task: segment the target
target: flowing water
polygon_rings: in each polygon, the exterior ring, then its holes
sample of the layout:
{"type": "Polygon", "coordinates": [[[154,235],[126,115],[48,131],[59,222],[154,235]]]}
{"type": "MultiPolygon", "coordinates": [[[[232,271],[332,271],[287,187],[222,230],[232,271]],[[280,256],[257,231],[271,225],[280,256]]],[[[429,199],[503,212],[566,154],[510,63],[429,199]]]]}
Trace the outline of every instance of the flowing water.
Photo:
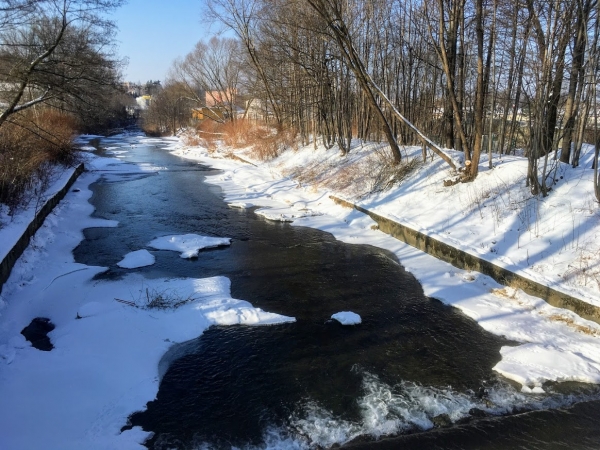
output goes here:
{"type": "Polygon", "coordinates": [[[155,435],[145,444],[153,449],[255,448],[327,448],[341,444],[355,448],[522,448],[549,449],[570,447],[577,449],[600,448],[600,429],[595,425],[600,417],[600,393],[595,387],[575,384],[551,386],[547,395],[525,395],[490,370],[499,359],[499,347],[512,344],[488,333],[458,311],[424,295],[419,284],[391,253],[371,246],[343,244],[322,231],[267,221],[250,211],[228,208],[218,188],[204,183],[204,176],[217,173],[207,167],[175,157],[162,149],[164,141],[131,135],[100,140],[101,153],[115,154],[127,161],[154,167],[154,173],[142,176],[112,176],[93,185],[95,216],[119,221],[119,227],[88,229],[75,254],[77,262],[111,267],[102,277],[116,278],[128,271],[115,266],[125,253],[145,247],[151,239],[163,235],[192,233],[233,239],[230,248],[201,251],[199,259],[184,260],[175,252],[152,251],[157,257],[156,265],[135,269],[149,277],[193,277],[226,276],[232,281],[232,295],[268,311],[296,317],[296,323],[264,327],[235,326],[210,328],[199,339],[173,347],[156,370],[163,376],[157,398],[149,403],[146,411],[132,414],[129,426],[141,426],[155,435]],[[332,313],[348,310],[359,313],[364,323],[346,328],[328,319],[332,313]]]}

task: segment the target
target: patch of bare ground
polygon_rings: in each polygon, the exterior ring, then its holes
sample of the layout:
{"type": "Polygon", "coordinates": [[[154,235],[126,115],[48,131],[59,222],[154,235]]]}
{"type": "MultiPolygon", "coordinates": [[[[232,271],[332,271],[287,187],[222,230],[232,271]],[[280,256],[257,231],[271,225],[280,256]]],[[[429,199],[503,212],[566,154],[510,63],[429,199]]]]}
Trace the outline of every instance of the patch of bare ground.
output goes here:
{"type": "Polygon", "coordinates": [[[600,336],[600,330],[581,324],[575,322],[572,318],[559,315],[551,315],[547,318],[552,321],[557,322],[563,323],[571,328],[572,328],[581,333],[592,336],[600,336]]]}

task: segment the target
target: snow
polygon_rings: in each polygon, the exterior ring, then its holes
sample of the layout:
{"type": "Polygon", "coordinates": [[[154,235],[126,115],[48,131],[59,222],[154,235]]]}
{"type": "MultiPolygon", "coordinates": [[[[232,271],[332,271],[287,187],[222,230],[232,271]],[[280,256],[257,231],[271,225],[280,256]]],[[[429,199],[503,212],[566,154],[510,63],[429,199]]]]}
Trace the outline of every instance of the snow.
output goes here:
{"type": "Polygon", "coordinates": [[[228,238],[220,238],[203,236],[195,234],[187,234],[183,235],[175,235],[160,237],[153,240],[147,245],[151,247],[160,250],[170,250],[180,252],[181,258],[198,258],[199,250],[207,248],[214,248],[216,247],[230,245],[232,239],[228,238]]]}
{"type": "Polygon", "coordinates": [[[123,259],[117,263],[118,266],[123,268],[132,269],[153,265],[155,262],[155,257],[151,253],[144,249],[131,252],[125,255],[123,259]]]}
{"type": "Polygon", "coordinates": [[[93,301],[84,304],[78,309],[77,314],[77,318],[83,318],[87,317],[96,316],[105,312],[111,309],[111,305],[105,303],[93,301]]]}
{"type": "Polygon", "coordinates": [[[336,320],[343,325],[353,325],[360,324],[362,321],[361,316],[353,312],[347,311],[344,311],[333,314],[330,318],[336,320]]]}
{"type": "Polygon", "coordinates": [[[252,203],[242,202],[232,202],[228,204],[230,207],[244,209],[248,209],[254,206],[252,203]]]}
{"type": "Polygon", "coordinates": [[[225,305],[226,307],[216,309],[210,312],[206,313],[206,317],[218,324],[223,325],[234,325],[238,324],[255,325],[265,325],[282,323],[287,322],[294,322],[295,319],[276,314],[266,312],[259,308],[247,307],[239,307],[233,310],[229,305],[225,305]]]}
{"type": "Polygon", "coordinates": [[[55,168],[54,172],[51,176],[51,182],[39,201],[31,202],[12,217],[8,215],[8,208],[0,203],[0,260],[4,259],[8,253],[14,246],[25,230],[33,220],[37,212],[46,202],[65,186],[75,169],[67,168],[63,168],[59,166],[55,168]]]}
{"type": "Polygon", "coordinates": [[[541,388],[541,380],[566,381],[570,380],[587,382],[600,383],[600,366],[596,364],[589,364],[585,357],[577,352],[561,349],[551,345],[542,345],[534,343],[515,347],[503,347],[501,351],[502,359],[493,369],[531,389],[541,388]]]}
{"type": "Polygon", "coordinates": [[[293,222],[294,220],[306,217],[321,215],[321,213],[312,211],[306,208],[300,209],[295,210],[294,212],[290,212],[289,206],[284,208],[271,208],[259,209],[255,210],[255,213],[269,220],[275,221],[286,222],[293,222]]]}

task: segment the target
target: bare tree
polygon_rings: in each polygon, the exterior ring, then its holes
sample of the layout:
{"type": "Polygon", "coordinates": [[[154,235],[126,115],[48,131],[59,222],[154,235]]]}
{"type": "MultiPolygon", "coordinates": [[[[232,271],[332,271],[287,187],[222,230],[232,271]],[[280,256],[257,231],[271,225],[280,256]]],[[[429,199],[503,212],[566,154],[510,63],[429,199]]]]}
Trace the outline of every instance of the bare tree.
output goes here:
{"type": "Polygon", "coordinates": [[[326,149],[338,144],[342,153],[348,152],[352,139],[387,141],[396,163],[401,157],[399,144],[423,144],[454,167],[452,160],[439,146],[440,142],[464,153],[466,166],[461,181],[473,180],[477,176],[485,131],[490,137],[486,146],[491,164],[495,141],[501,154],[522,150],[530,163],[527,178],[532,193],[545,195],[550,187],[557,156],[550,160],[562,137],[562,159],[576,165],[584,137],[591,131],[589,118],[594,111],[591,68],[596,47],[593,36],[598,23],[598,0],[528,0],[509,2],[494,0],[370,0],[283,0],[276,2],[261,0],[210,0],[212,15],[237,32],[263,92],[256,97],[264,99],[280,124],[298,129],[302,142],[322,140],[326,149]]]}
{"type": "Polygon", "coordinates": [[[163,88],[153,97],[149,107],[142,116],[144,129],[149,133],[161,135],[167,133],[174,135],[181,129],[188,124],[191,118],[191,108],[192,104],[190,100],[188,88],[184,83],[172,80],[167,80],[163,88]]]}
{"type": "MultiPolygon", "coordinates": [[[[104,13],[121,5],[124,0],[21,0],[17,1],[3,0],[0,4],[1,19],[0,36],[0,79],[7,88],[4,94],[6,106],[2,107],[0,114],[0,126],[12,115],[38,104],[59,98],[64,101],[68,97],[71,88],[81,81],[90,82],[90,67],[96,68],[98,62],[105,64],[111,60],[103,51],[111,43],[113,24],[102,17],[104,13]]],[[[104,79],[100,77],[95,80],[100,82],[104,79]]],[[[73,98],[77,98],[78,94],[74,93],[73,98]]]]}
{"type": "Polygon", "coordinates": [[[569,86],[566,100],[565,109],[563,139],[560,159],[562,162],[569,163],[571,159],[571,151],[576,122],[580,108],[581,93],[583,89],[585,65],[584,66],[588,37],[588,24],[597,2],[596,0],[578,0],[575,2],[575,15],[574,34],[572,48],[572,62],[569,74],[569,86]]]}
{"type": "Polygon", "coordinates": [[[228,111],[227,116],[228,120],[236,120],[235,103],[242,75],[242,51],[239,41],[235,39],[213,37],[207,42],[201,41],[197,43],[194,50],[187,55],[182,61],[176,62],[173,72],[173,77],[187,87],[187,94],[191,100],[202,106],[210,107],[215,105],[224,108],[228,111]],[[211,100],[206,104],[207,99],[211,100]]]}
{"type": "Polygon", "coordinates": [[[213,19],[219,21],[235,33],[246,49],[248,55],[264,87],[269,102],[278,125],[282,124],[280,106],[276,99],[272,88],[272,84],[267,75],[263,62],[260,57],[258,38],[256,32],[259,28],[257,23],[261,14],[262,4],[260,0],[210,0],[207,2],[208,10],[208,16],[213,19]]]}
{"type": "Polygon", "coordinates": [[[376,95],[388,106],[395,116],[417,133],[423,141],[427,145],[453,168],[455,168],[451,159],[432,141],[424,135],[397,110],[389,99],[374,81],[369,74],[364,63],[354,45],[352,36],[346,23],[343,12],[342,2],[335,0],[306,0],[323,19],[332,33],[345,60],[355,76],[372,109],[376,112],[382,123],[384,133],[391,149],[394,161],[399,162],[402,157],[393,131],[377,100],[376,95]]]}

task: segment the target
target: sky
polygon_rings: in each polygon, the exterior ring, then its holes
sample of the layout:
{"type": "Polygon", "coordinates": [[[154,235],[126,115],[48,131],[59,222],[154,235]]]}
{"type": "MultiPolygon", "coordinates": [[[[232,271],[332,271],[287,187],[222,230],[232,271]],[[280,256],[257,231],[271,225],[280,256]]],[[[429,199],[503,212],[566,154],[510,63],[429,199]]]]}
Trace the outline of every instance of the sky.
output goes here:
{"type": "Polygon", "coordinates": [[[126,5],[111,14],[119,29],[116,39],[120,55],[129,58],[129,64],[124,70],[124,80],[134,82],[145,82],[149,80],[164,80],[173,61],[178,57],[183,57],[192,50],[198,41],[209,36],[212,30],[216,30],[216,26],[201,22],[203,18],[202,12],[203,4],[202,0],[128,0],[126,5]]]}

